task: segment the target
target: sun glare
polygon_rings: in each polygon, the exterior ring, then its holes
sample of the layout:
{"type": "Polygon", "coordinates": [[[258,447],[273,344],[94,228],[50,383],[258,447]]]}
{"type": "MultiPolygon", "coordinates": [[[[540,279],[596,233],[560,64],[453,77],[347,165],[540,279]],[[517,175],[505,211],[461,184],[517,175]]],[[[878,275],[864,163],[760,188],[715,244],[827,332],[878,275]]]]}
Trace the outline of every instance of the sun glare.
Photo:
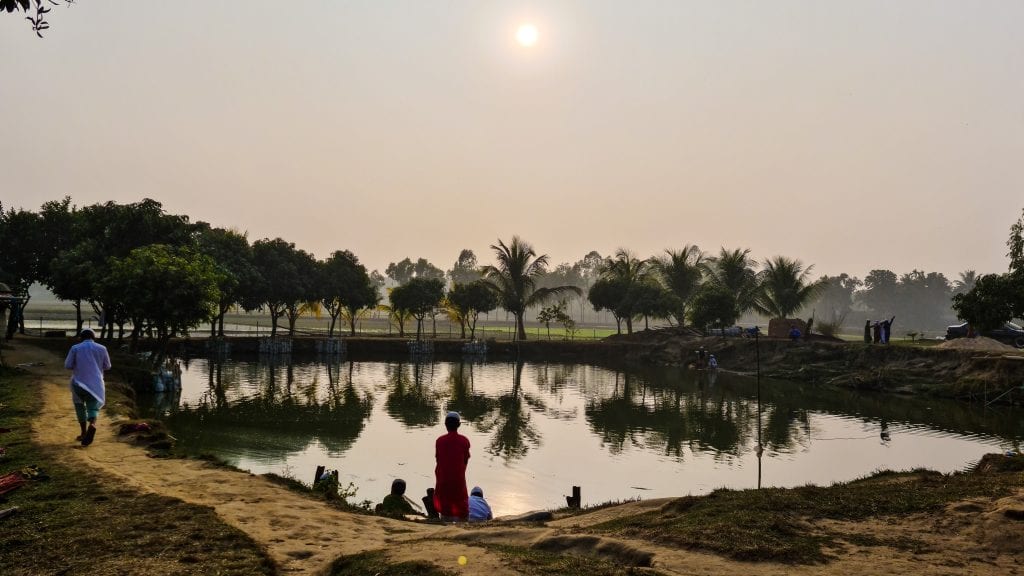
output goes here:
{"type": "Polygon", "coordinates": [[[516,34],[516,38],[519,44],[524,47],[531,47],[536,44],[539,36],[536,26],[529,24],[524,24],[518,27],[516,34]]]}

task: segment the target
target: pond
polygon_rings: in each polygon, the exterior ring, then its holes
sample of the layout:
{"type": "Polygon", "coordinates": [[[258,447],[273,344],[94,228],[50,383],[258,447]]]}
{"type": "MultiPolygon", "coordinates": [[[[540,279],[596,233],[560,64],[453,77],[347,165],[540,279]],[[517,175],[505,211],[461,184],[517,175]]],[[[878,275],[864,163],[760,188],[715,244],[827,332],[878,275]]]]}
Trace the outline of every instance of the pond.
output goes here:
{"type": "Polygon", "coordinates": [[[359,490],[352,500],[380,502],[395,477],[404,478],[415,501],[433,484],[433,441],[444,432],[443,414],[454,409],[464,416],[461,430],[472,444],[467,483],[481,486],[496,515],[562,507],[573,486],[581,486],[584,505],[629,499],[703,494],[720,487],[792,486],[850,480],[880,469],[904,470],[922,467],[948,472],[968,467],[986,453],[1019,449],[1024,432],[1021,415],[1006,407],[991,408],[930,399],[858,392],[782,381],[761,381],[760,427],[756,378],[667,367],[616,369],[586,365],[497,362],[219,361],[196,359],[182,362],[182,392],[138,399],[149,415],[165,419],[186,451],[213,455],[253,473],[275,472],[310,484],[317,464],[340,470],[342,485],[352,482],[359,490]],[[764,451],[757,455],[759,429],[764,451]]]}

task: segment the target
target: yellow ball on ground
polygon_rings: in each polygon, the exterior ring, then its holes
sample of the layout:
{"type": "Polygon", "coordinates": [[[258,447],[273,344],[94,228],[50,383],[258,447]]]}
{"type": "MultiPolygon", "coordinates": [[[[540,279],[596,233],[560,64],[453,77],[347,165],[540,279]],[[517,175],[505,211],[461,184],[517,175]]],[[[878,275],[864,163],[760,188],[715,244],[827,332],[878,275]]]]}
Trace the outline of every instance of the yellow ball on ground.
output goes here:
{"type": "Polygon", "coordinates": [[[461,555],[458,558],[458,564],[462,566],[465,566],[468,562],[467,556],[461,555]]]}

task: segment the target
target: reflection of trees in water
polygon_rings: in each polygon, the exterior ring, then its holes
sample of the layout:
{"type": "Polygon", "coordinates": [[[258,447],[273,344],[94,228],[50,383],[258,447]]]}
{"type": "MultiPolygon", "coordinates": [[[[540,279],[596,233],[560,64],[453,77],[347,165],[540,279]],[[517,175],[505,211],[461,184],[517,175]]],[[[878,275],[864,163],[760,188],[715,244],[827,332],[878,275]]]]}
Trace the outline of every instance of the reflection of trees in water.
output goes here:
{"type": "MultiPolygon", "coordinates": [[[[576,388],[581,390],[584,388],[586,378],[583,370],[578,370],[579,365],[550,364],[541,364],[536,366],[537,386],[542,392],[546,392],[552,396],[554,401],[559,404],[563,402],[565,393],[570,383],[574,384],[576,388]]],[[[541,409],[549,418],[570,421],[575,419],[578,415],[578,410],[574,408],[570,410],[562,410],[552,406],[545,406],[541,409]]]]}
{"type": "Polygon", "coordinates": [[[389,415],[409,427],[429,427],[439,424],[440,398],[433,391],[423,385],[423,379],[428,378],[433,379],[434,363],[413,362],[410,367],[403,362],[387,365],[388,379],[391,386],[385,405],[389,415]]]}
{"type": "Polygon", "coordinates": [[[463,361],[452,365],[448,376],[450,394],[450,398],[447,405],[447,409],[459,412],[465,421],[471,423],[478,423],[497,407],[497,401],[475,391],[474,386],[474,364],[463,361]]]}
{"type": "Polygon", "coordinates": [[[750,402],[728,395],[715,387],[708,392],[708,387],[689,378],[672,380],[626,372],[616,372],[614,392],[608,397],[588,400],[585,410],[587,420],[593,430],[599,434],[603,444],[613,453],[620,453],[628,445],[655,450],[680,459],[686,447],[696,451],[713,451],[737,455],[747,444],[754,424],[752,414],[755,409],[750,402]]]}
{"type": "Polygon", "coordinates": [[[497,409],[482,420],[477,428],[482,432],[492,434],[487,451],[508,461],[515,460],[525,456],[531,447],[540,447],[541,436],[532,422],[530,414],[524,407],[524,402],[537,411],[545,408],[543,401],[522,391],[522,382],[523,362],[516,362],[513,371],[513,385],[511,391],[501,394],[497,400],[497,409]]]}
{"type": "Polygon", "coordinates": [[[225,385],[218,377],[223,371],[211,362],[208,376],[210,390],[196,406],[182,408],[168,417],[170,428],[193,436],[193,443],[198,447],[208,443],[203,440],[218,437],[227,445],[236,449],[245,447],[285,452],[302,450],[314,434],[332,451],[342,451],[348,448],[360,434],[371,412],[373,400],[369,394],[360,395],[353,385],[350,372],[346,382],[338,382],[333,376],[339,372],[326,367],[329,383],[325,394],[319,390],[319,370],[315,372],[308,382],[296,382],[294,367],[265,364],[257,368],[260,386],[255,393],[228,402],[224,393],[225,385]]]}

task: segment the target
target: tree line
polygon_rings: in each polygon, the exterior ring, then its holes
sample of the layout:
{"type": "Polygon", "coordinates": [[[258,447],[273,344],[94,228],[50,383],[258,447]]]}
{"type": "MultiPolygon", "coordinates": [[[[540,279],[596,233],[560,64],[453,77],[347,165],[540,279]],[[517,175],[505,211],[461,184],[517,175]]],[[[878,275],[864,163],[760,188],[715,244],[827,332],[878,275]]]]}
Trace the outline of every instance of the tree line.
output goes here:
{"type": "Polygon", "coordinates": [[[550,266],[549,258],[518,237],[491,245],[496,263],[481,266],[472,250],[464,249],[447,272],[423,258],[406,258],[388,265],[384,274],[368,271],[350,251],[338,250],[322,261],[282,238],[249,241],[245,234],[166,213],[160,203],[150,199],[128,204],[109,202],[78,208],[68,198],[43,204],[37,212],[0,207],[0,279],[26,298],[13,307],[7,337],[23,324],[29,284],[40,283],[74,306],[79,330],[83,323],[83,306],[101,319],[101,337],[124,337],[126,325],[133,343],[146,334],[165,341],[209,321],[213,336],[223,336],[225,315],[234,307],[268,313],[274,337],[283,318],[291,335],[301,315],[325,312],[330,319],[328,333],[332,338],[341,320],[354,335],[358,318],[371,310],[384,310],[403,336],[407,325],[415,321],[417,338],[422,335],[424,319],[442,314],[461,327],[461,337],[474,337],[479,316],[501,308],[514,318],[516,337],[526,339],[525,322],[530,310],[543,325],[561,324],[569,331],[586,319],[587,308],[609,315],[620,331],[632,332],[636,321],[689,325],[701,330],[731,326],[746,314],[785,319],[809,310],[818,315],[818,327],[837,329],[851,312],[881,315],[899,314],[907,326],[932,326],[948,320],[951,295],[968,293],[978,278],[971,270],[952,283],[941,274],[915,270],[899,276],[889,270],[873,270],[862,280],[848,275],[811,277],[813,266],[782,256],[755,261],[749,249],[725,249],[709,254],[692,245],[644,259],[623,248],[604,258],[594,250],[575,263],[550,266]]]}

